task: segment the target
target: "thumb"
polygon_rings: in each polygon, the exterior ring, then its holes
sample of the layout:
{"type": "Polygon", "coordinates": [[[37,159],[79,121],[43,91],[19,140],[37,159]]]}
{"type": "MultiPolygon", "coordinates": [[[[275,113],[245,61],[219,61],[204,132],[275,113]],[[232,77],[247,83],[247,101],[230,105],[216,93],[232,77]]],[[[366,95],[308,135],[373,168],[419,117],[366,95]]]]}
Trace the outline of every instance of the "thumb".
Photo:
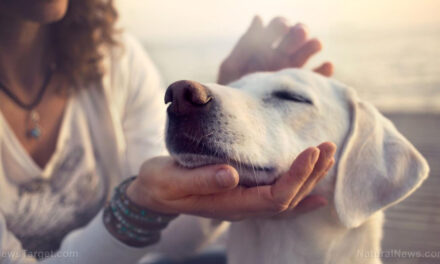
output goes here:
{"type": "Polygon", "coordinates": [[[210,165],[191,169],[185,168],[178,166],[176,166],[172,173],[171,177],[181,194],[185,195],[207,195],[227,191],[237,186],[239,179],[237,171],[232,167],[228,165],[210,165]]]}

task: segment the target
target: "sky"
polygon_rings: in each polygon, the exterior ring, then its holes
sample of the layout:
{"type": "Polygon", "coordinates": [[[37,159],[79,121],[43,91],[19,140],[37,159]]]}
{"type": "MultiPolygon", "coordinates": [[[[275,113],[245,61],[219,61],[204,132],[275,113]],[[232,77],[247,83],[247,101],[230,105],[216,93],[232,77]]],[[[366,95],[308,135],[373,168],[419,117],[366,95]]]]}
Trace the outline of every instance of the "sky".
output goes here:
{"type": "Polygon", "coordinates": [[[308,25],[311,30],[319,34],[341,30],[379,30],[402,29],[421,29],[440,28],[440,0],[184,0],[116,0],[121,17],[121,25],[142,39],[160,39],[205,38],[237,36],[245,30],[255,14],[259,14],[267,22],[270,18],[281,15],[293,23],[300,21],[308,25]]]}
{"type": "Polygon", "coordinates": [[[384,108],[391,109],[399,109],[402,104],[409,110],[434,108],[440,111],[439,100],[439,78],[440,0],[115,0],[120,14],[120,26],[133,34],[140,39],[160,69],[165,80],[171,82],[180,79],[191,79],[210,82],[215,80],[218,67],[221,61],[230,51],[237,40],[247,29],[254,15],[259,14],[265,23],[275,16],[285,16],[291,23],[302,22],[308,26],[311,37],[317,37],[323,41],[324,49],[308,63],[305,68],[311,68],[324,61],[331,61],[336,65],[335,77],[341,81],[357,88],[365,98],[384,108]]]}

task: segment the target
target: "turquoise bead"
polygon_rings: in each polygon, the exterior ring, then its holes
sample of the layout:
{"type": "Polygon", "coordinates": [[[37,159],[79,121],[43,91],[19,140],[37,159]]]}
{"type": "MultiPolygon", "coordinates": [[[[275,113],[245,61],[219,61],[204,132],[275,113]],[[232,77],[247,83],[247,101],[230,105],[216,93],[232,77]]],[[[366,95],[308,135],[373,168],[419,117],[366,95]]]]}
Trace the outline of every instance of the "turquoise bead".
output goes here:
{"type": "Polygon", "coordinates": [[[34,138],[39,138],[41,134],[41,130],[37,127],[30,130],[30,136],[34,138]]]}

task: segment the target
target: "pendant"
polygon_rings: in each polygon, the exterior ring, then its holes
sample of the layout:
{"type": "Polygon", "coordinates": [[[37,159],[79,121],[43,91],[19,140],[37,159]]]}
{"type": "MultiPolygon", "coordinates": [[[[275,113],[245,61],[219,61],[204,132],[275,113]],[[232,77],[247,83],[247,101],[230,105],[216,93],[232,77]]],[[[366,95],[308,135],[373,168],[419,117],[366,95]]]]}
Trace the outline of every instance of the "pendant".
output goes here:
{"type": "Polygon", "coordinates": [[[38,113],[34,110],[31,110],[30,115],[31,127],[27,132],[27,137],[30,138],[35,139],[39,139],[42,133],[41,128],[39,124],[40,117],[38,113]]]}

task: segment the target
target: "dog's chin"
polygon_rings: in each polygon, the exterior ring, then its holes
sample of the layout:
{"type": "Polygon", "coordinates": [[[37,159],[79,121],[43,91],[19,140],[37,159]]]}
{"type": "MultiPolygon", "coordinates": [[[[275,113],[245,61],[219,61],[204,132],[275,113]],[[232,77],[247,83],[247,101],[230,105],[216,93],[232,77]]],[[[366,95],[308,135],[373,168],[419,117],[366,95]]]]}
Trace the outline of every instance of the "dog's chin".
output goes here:
{"type": "Polygon", "coordinates": [[[235,168],[239,174],[239,185],[247,187],[259,186],[264,185],[268,185],[274,183],[277,178],[276,168],[272,167],[261,167],[238,162],[233,160],[202,154],[187,153],[175,154],[171,153],[175,160],[182,166],[186,168],[195,168],[203,166],[218,164],[227,164],[235,168]]]}

